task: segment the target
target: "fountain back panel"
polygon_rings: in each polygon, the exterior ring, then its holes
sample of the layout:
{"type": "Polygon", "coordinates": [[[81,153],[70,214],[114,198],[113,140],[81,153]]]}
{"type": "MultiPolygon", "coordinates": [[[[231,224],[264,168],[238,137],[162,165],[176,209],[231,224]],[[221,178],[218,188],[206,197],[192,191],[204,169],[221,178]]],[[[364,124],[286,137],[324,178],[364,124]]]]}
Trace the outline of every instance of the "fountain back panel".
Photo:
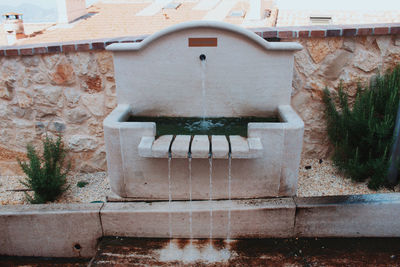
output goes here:
{"type": "Polygon", "coordinates": [[[172,200],[189,200],[189,180],[188,156],[191,156],[192,199],[210,199],[210,164],[207,157],[212,156],[212,199],[241,199],[296,195],[298,168],[302,146],[304,124],[290,106],[290,101],[294,52],[302,48],[299,44],[282,42],[270,43],[250,31],[225,23],[201,21],[175,25],[148,37],[140,43],[117,43],[106,48],[114,53],[114,61],[118,106],[104,121],[104,129],[109,179],[112,191],[120,197],[138,200],[169,200],[168,157],[172,156],[170,167],[172,200]],[[188,133],[173,126],[174,131],[161,133],[163,123],[171,117],[181,122],[175,117],[194,118],[232,118],[248,126],[232,133],[225,126],[223,132],[202,132],[188,133]],[[228,152],[232,157],[230,190],[228,190],[228,152]],[[279,118],[271,122],[261,118],[279,118]],[[221,138],[218,134],[227,135],[228,138],[221,138]],[[145,117],[158,117],[150,121],[145,117]]]}

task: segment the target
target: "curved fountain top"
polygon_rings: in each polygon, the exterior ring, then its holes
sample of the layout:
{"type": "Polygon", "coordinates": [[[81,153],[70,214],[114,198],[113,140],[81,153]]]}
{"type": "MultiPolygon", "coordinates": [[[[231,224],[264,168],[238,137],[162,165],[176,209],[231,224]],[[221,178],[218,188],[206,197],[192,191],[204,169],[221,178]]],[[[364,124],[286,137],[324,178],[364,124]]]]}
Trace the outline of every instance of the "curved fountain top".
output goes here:
{"type": "Polygon", "coordinates": [[[119,105],[130,105],[134,114],[147,116],[214,117],[263,116],[276,112],[279,105],[289,105],[292,88],[293,64],[293,54],[303,47],[299,43],[279,42],[269,42],[250,31],[227,23],[206,21],[197,21],[178,24],[163,30],[148,37],[140,43],[124,43],[112,44],[106,48],[114,53],[115,74],[117,91],[117,100],[119,105]]]}
{"type": "Polygon", "coordinates": [[[245,37],[254,42],[262,47],[267,50],[300,50],[303,48],[301,44],[292,42],[269,42],[265,40],[253,32],[232,24],[216,21],[191,21],[174,25],[170,27],[164,29],[149,36],[139,43],[115,43],[110,45],[105,49],[112,51],[131,51],[140,50],[148,45],[164,36],[168,35],[172,33],[180,31],[193,29],[198,28],[209,28],[218,29],[239,34],[245,37]]]}

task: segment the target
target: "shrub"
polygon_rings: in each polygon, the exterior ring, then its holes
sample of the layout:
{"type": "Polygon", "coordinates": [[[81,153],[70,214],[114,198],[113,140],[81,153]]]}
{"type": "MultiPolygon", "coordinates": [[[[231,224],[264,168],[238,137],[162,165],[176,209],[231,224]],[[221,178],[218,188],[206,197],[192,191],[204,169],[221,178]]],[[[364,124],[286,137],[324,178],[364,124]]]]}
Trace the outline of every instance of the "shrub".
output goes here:
{"type": "Polygon", "coordinates": [[[26,195],[29,202],[35,204],[44,203],[49,201],[53,201],[63,192],[67,190],[66,183],[66,177],[70,168],[70,164],[64,169],[64,161],[67,152],[64,147],[60,135],[55,142],[52,138],[46,137],[43,143],[43,152],[42,157],[38,155],[34,147],[30,144],[27,145],[27,152],[28,162],[21,162],[18,158],[18,162],[27,177],[24,181],[19,181],[34,193],[33,197],[27,194],[26,195]]]}
{"type": "Polygon", "coordinates": [[[78,181],[77,183],[77,187],[82,188],[89,184],[88,182],[84,181],[78,181]]]}
{"type": "Polygon", "coordinates": [[[390,162],[390,154],[393,141],[393,134],[399,101],[400,77],[400,66],[397,66],[393,71],[382,76],[378,75],[371,82],[368,88],[362,89],[359,84],[354,104],[351,110],[348,101],[348,95],[343,92],[342,86],[339,87],[338,99],[332,97],[327,89],[324,90],[324,101],[326,108],[326,112],[328,135],[335,148],[333,159],[336,166],[342,171],[356,181],[363,181],[369,178],[368,187],[375,190],[387,184],[386,179],[390,162]],[[336,107],[335,100],[338,100],[338,104],[339,108],[336,107]]]}

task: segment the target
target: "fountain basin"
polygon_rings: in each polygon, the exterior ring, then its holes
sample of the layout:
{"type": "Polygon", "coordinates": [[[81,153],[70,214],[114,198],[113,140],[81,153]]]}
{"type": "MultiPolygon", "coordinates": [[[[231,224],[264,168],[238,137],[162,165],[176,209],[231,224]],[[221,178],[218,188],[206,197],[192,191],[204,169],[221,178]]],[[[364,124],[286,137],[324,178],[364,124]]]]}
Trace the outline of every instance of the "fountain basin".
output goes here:
{"type": "MultiPolygon", "coordinates": [[[[120,105],[104,120],[104,127],[107,150],[108,171],[112,190],[119,196],[132,198],[140,200],[168,200],[168,181],[167,177],[169,150],[171,155],[172,200],[189,200],[189,189],[187,181],[189,176],[188,157],[190,136],[177,136],[174,141],[172,136],[162,136],[156,139],[156,124],[152,122],[126,122],[125,120],[132,112],[132,108],[128,105],[120,105]]],[[[296,194],[298,167],[300,159],[304,124],[290,105],[280,105],[277,112],[281,122],[277,123],[248,123],[248,137],[230,136],[232,164],[231,175],[232,182],[231,193],[231,198],[259,198],[273,196],[288,196],[296,194]],[[244,141],[247,146],[247,151],[240,146],[244,141]],[[235,138],[243,141],[235,143],[235,138]],[[257,144],[251,144],[255,139],[257,144]]],[[[213,156],[213,199],[228,199],[228,162],[229,146],[225,136],[215,136],[211,138],[212,145],[210,151],[210,142],[208,136],[194,136],[191,146],[193,191],[192,195],[193,199],[209,199],[209,156],[213,156]],[[198,143],[194,142],[197,137],[198,143]]]]}

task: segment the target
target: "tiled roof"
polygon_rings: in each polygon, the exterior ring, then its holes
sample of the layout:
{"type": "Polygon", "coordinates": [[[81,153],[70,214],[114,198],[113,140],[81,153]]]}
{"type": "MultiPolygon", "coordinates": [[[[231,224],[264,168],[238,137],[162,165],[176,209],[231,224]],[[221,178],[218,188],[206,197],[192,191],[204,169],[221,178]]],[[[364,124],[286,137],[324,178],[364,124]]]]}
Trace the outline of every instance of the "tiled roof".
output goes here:
{"type": "MultiPolygon", "coordinates": [[[[108,38],[127,36],[134,36],[150,34],[172,25],[186,21],[199,20],[203,19],[210,10],[204,10],[192,9],[199,3],[195,1],[185,1],[176,9],[164,9],[151,16],[139,16],[136,14],[152,4],[150,2],[144,3],[99,3],[88,8],[88,12],[96,13],[96,14],[68,25],[60,25],[47,29],[44,33],[31,38],[22,39],[17,42],[17,45],[21,45],[38,43],[65,42],[81,40],[108,38]]],[[[222,20],[230,23],[239,25],[244,22],[244,17],[231,17],[227,16],[222,20]]],[[[261,27],[273,26],[275,20],[271,18],[263,21],[261,27]]],[[[229,11],[244,8],[248,8],[248,4],[241,5],[239,2],[229,11]]]]}
{"type": "MultiPolygon", "coordinates": [[[[310,16],[319,16],[324,15],[332,17],[330,25],[322,27],[327,29],[336,25],[353,24],[368,24],[400,22],[400,10],[384,11],[357,11],[345,10],[341,11],[327,10],[291,10],[282,8],[278,10],[274,0],[262,0],[257,10],[270,9],[271,13],[270,17],[260,20],[250,20],[248,15],[254,11],[254,3],[249,0],[230,0],[231,4],[226,4],[225,0],[179,0],[182,4],[176,9],[161,9],[161,4],[169,0],[149,1],[105,0],[86,9],[90,15],[69,24],[58,24],[45,30],[36,36],[18,40],[16,45],[29,45],[43,43],[78,43],[83,40],[93,40],[104,39],[108,41],[119,37],[148,35],[172,25],[186,21],[199,20],[209,18],[218,19],[233,24],[240,25],[247,28],[263,28],[276,26],[281,27],[276,37],[285,38],[296,37],[291,29],[285,32],[283,28],[287,26],[306,26],[313,25],[310,20],[310,16]],[[228,16],[233,11],[243,11],[244,17],[228,16]]],[[[313,31],[312,38],[317,34],[322,34],[327,36],[348,35],[349,31],[340,31],[336,30],[320,31],[320,33],[313,31]]],[[[6,45],[4,32],[0,30],[0,45],[6,45]]],[[[269,37],[274,37],[272,27],[269,31],[262,30],[269,37]]],[[[299,37],[304,36],[310,32],[298,31],[299,37]]],[[[28,24],[24,26],[27,30],[28,24]]]]}
{"type": "Polygon", "coordinates": [[[329,23],[333,25],[354,24],[363,24],[386,23],[393,23],[400,22],[400,10],[385,11],[373,10],[375,11],[347,10],[293,10],[279,9],[279,13],[276,27],[277,26],[304,26],[313,25],[310,20],[310,16],[314,16],[331,17],[331,23],[329,23]]]}

